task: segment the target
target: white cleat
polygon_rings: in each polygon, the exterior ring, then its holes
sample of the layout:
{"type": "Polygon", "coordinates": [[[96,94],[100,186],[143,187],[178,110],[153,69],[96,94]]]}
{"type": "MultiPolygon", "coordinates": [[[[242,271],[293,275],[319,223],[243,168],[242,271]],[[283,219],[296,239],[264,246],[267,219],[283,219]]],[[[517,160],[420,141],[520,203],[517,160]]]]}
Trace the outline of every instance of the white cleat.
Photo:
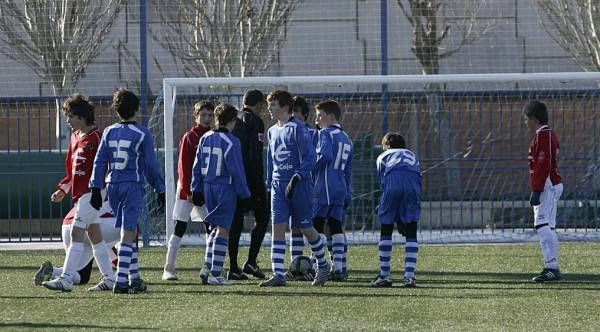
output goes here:
{"type": "Polygon", "coordinates": [[[87,289],[87,291],[93,292],[98,291],[112,291],[115,283],[115,281],[107,278],[103,277],[100,282],[96,285],[87,289]]]}
{"type": "Polygon", "coordinates": [[[236,283],[234,281],[225,279],[226,278],[220,277],[215,277],[211,275],[208,278],[207,283],[210,285],[221,285],[228,286],[233,285],[236,283]]]}
{"type": "Polygon", "coordinates": [[[162,276],[162,280],[165,281],[174,281],[178,280],[178,277],[175,271],[172,271],[164,270],[162,276]]]}
{"type": "Polygon", "coordinates": [[[72,281],[64,277],[58,277],[58,278],[48,281],[42,282],[42,286],[43,286],[48,289],[53,290],[65,292],[69,292],[73,289],[73,285],[72,281]]]}
{"type": "Polygon", "coordinates": [[[52,276],[53,268],[53,264],[49,261],[45,261],[40,267],[36,273],[34,277],[34,282],[36,286],[40,286],[43,282],[48,281],[49,281],[52,276]]]}

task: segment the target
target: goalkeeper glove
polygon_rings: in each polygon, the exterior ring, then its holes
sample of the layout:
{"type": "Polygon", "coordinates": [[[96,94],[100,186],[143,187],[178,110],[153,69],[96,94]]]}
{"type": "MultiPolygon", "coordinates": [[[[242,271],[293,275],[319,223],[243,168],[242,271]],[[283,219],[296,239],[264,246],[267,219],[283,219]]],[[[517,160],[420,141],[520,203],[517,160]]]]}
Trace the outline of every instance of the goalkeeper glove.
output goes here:
{"type": "Polygon", "coordinates": [[[157,193],[157,195],[156,199],[159,209],[160,209],[164,208],[166,200],[165,193],[166,192],[161,192],[163,193],[157,193]]]}
{"type": "Polygon", "coordinates": [[[532,192],[530,197],[530,201],[529,201],[531,206],[537,206],[541,204],[540,201],[541,192],[532,192]]]}
{"type": "Polygon", "coordinates": [[[285,196],[287,200],[291,200],[293,195],[293,191],[297,183],[301,178],[299,174],[295,173],[292,177],[286,188],[285,195],[285,196]]]}
{"type": "Polygon", "coordinates": [[[92,188],[91,191],[92,194],[91,195],[90,204],[94,209],[99,210],[102,205],[102,199],[101,192],[99,188],[92,188]]]}
{"type": "Polygon", "coordinates": [[[205,204],[204,196],[203,196],[202,192],[192,192],[192,200],[193,204],[197,206],[201,206],[205,204]]]}

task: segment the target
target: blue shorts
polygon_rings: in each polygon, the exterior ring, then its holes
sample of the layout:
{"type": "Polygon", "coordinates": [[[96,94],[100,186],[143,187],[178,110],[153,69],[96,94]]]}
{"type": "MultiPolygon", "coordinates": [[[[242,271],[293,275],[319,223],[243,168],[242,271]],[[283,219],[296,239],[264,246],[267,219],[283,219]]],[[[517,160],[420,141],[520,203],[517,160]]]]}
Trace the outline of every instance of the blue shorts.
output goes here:
{"type": "Polygon", "coordinates": [[[317,206],[315,213],[315,218],[319,217],[327,219],[331,218],[339,221],[343,224],[345,220],[344,219],[345,211],[342,205],[323,205],[321,204],[317,206]]]}
{"type": "Polygon", "coordinates": [[[384,191],[381,197],[378,212],[379,220],[381,224],[394,224],[398,222],[406,223],[419,222],[421,211],[421,196],[420,183],[413,179],[406,177],[395,177],[386,183],[387,190],[384,191]]]}
{"type": "Polygon", "coordinates": [[[285,198],[285,190],[290,180],[281,181],[273,180],[271,190],[271,215],[273,224],[289,222],[291,227],[298,228],[309,228],[313,226],[312,220],[313,218],[313,187],[311,180],[300,180],[296,185],[293,192],[293,196],[291,201],[285,198]]]}
{"type": "Polygon", "coordinates": [[[229,230],[233,221],[235,211],[237,202],[237,195],[232,185],[228,184],[218,184],[204,183],[204,197],[208,213],[204,220],[213,226],[217,226],[229,230]]]}
{"type": "Polygon", "coordinates": [[[137,231],[138,222],[140,217],[142,208],[144,205],[143,195],[144,197],[144,188],[142,183],[136,182],[123,182],[119,183],[107,183],[107,192],[109,203],[115,217],[115,227],[120,228],[124,230],[133,232],[137,231]]]}

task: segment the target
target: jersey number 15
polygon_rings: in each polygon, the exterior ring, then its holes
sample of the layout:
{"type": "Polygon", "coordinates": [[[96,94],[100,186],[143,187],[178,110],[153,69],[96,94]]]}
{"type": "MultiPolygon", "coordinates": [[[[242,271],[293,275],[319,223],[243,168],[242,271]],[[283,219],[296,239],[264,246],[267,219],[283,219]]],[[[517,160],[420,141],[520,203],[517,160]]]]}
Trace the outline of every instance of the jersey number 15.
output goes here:
{"type": "Polygon", "coordinates": [[[341,142],[338,142],[338,147],[334,164],[334,169],[338,169],[345,170],[346,164],[348,160],[350,151],[351,151],[351,147],[349,144],[345,144],[341,142]]]}

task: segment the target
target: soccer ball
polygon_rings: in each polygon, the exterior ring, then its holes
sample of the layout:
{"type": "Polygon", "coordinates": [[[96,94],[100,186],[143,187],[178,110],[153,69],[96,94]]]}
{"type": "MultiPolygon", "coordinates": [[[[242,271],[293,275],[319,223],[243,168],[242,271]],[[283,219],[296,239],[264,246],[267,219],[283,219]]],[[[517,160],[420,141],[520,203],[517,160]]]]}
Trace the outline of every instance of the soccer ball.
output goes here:
{"type": "Polygon", "coordinates": [[[314,270],[310,258],[306,256],[299,256],[294,258],[290,264],[289,271],[294,277],[297,280],[306,280],[307,276],[310,277],[312,274],[314,277],[314,270]]]}

